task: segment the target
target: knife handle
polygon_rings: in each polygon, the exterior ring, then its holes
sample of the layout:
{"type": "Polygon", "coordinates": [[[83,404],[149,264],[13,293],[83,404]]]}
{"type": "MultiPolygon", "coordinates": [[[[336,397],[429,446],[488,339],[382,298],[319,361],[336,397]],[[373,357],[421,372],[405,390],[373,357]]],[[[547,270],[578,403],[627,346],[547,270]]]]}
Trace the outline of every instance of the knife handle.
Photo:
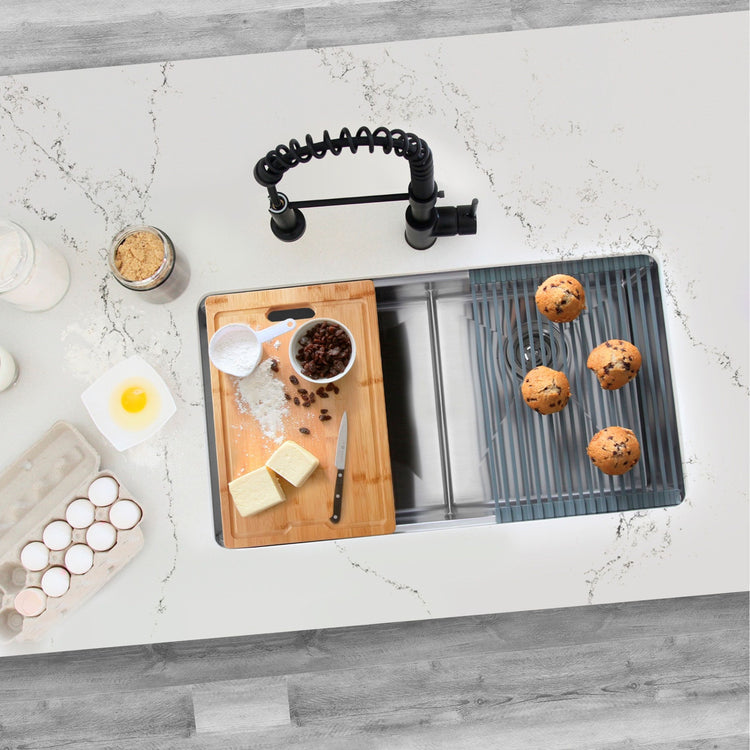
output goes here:
{"type": "Polygon", "coordinates": [[[333,514],[330,518],[331,523],[338,523],[340,519],[342,501],[342,497],[344,473],[344,469],[338,469],[337,474],[334,491],[333,514]]]}

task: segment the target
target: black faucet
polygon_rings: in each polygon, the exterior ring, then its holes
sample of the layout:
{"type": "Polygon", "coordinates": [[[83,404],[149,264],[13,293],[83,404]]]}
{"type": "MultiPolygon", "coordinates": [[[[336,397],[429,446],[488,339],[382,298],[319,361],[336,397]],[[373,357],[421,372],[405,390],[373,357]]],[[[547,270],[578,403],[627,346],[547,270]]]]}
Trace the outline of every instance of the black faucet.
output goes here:
{"type": "Polygon", "coordinates": [[[255,165],[254,176],[257,182],[268,189],[270,204],[270,226],[275,236],[284,241],[294,241],[304,233],[307,224],[300,208],[403,200],[407,200],[405,239],[412,248],[423,250],[432,247],[437,237],[476,234],[476,214],[478,201],[475,197],[469,205],[436,207],[437,199],[444,197],[443,191],[439,191],[434,179],[432,152],[426,142],[415,135],[402,130],[379,127],[373,131],[361,126],[353,136],[347,128],[342,129],[338,138],[332,138],[326,130],[321,142],[315,143],[310,135],[306,135],[304,145],[294,140],[271,151],[255,165]],[[359,147],[366,147],[371,154],[376,146],[407,159],[410,166],[411,179],[407,193],[349,197],[291,202],[276,187],[286,171],[299,164],[324,157],[328,152],[338,156],[345,147],[355,154],[359,147]]]}

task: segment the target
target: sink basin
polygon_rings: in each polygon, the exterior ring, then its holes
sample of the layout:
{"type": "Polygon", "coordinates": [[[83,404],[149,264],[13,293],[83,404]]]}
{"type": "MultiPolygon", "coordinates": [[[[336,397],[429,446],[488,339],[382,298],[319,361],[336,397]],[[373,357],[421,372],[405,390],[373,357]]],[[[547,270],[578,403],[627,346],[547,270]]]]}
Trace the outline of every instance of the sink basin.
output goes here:
{"type": "MultiPolygon", "coordinates": [[[[397,532],[541,519],[677,505],[684,499],[684,485],[657,263],[648,255],[634,255],[566,262],[519,265],[375,280],[397,532]],[[611,337],[632,341],[642,352],[643,365],[636,378],[618,391],[603,391],[585,364],[589,351],[611,337]],[[595,469],[585,453],[589,440],[597,431],[613,424],[633,429],[643,450],[638,464],[624,476],[611,477],[595,469]],[[572,323],[554,324],[539,314],[533,298],[538,284],[552,274],[563,272],[577,277],[586,289],[587,309],[572,323]],[[520,384],[526,372],[539,364],[566,371],[573,395],[562,412],[544,417],[530,410],[520,397],[520,384]]],[[[215,535],[221,544],[222,532],[208,359],[203,358],[215,535]]],[[[199,309],[201,352],[207,352],[206,314],[199,309]]]]}
{"type": "Polygon", "coordinates": [[[685,496],[657,264],[650,256],[641,255],[503,267],[375,280],[398,532],[454,525],[519,521],[677,505],[685,496]],[[618,391],[603,391],[585,363],[590,350],[611,337],[630,340],[642,351],[644,365],[636,378],[618,391]],[[597,431],[612,424],[632,428],[641,443],[642,458],[633,470],[619,477],[607,476],[595,468],[585,453],[588,442],[597,431]],[[573,323],[551,323],[538,312],[533,298],[538,284],[551,274],[564,272],[577,277],[587,291],[587,309],[573,323]],[[539,364],[562,370],[568,375],[572,394],[566,409],[544,417],[530,410],[520,398],[520,384],[526,372],[539,364]]]}

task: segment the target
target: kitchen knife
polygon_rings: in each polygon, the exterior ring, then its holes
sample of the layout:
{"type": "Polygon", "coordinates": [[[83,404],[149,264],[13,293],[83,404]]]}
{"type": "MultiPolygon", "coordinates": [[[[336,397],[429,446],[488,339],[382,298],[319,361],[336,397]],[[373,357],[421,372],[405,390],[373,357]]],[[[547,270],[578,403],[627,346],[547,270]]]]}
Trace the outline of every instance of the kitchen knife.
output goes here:
{"type": "Polygon", "coordinates": [[[338,523],[340,519],[342,500],[344,473],[346,459],[347,439],[348,428],[347,425],[347,413],[344,412],[340,425],[337,442],[334,464],[337,470],[334,492],[333,514],[330,518],[331,523],[338,523]]]}

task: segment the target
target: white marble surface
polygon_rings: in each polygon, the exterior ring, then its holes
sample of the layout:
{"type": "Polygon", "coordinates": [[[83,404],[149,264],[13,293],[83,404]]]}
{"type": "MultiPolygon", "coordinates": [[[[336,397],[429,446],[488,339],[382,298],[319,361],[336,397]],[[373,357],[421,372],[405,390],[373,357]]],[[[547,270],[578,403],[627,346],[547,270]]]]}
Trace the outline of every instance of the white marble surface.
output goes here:
{"type": "MultiPolygon", "coordinates": [[[[748,62],[747,13],[674,19],[0,78],[0,211],[67,255],[73,280],[66,298],[49,313],[20,313],[3,304],[0,314],[0,341],[17,359],[22,373],[16,387],[0,395],[0,466],[9,463],[59,418],[74,423],[102,454],[102,465],[120,475],[144,506],[145,549],[109,585],[37,643],[0,645],[0,654],[71,649],[742,590],[748,588],[748,62]],[[633,252],[648,252],[660,261],[688,498],[676,508],[245,550],[222,550],[213,537],[196,308],[206,292],[633,252]],[[478,236],[441,240],[424,254],[409,249],[403,240],[403,206],[391,205],[310,210],[305,238],[282,245],[268,231],[265,193],[250,176],[255,161],[277,143],[361,124],[403,127],[425,138],[435,152],[436,178],[451,204],[480,199],[478,236]],[[107,445],[86,415],[79,393],[109,366],[138,353],[159,369],[175,395],[179,411],[157,437],[120,455],[107,445]],[[170,305],[147,306],[108,277],[104,247],[121,226],[141,219],[165,229],[192,265],[187,293],[170,305]]],[[[405,190],[409,172],[402,160],[379,155],[328,159],[290,171],[281,184],[293,199],[405,190]]]]}

